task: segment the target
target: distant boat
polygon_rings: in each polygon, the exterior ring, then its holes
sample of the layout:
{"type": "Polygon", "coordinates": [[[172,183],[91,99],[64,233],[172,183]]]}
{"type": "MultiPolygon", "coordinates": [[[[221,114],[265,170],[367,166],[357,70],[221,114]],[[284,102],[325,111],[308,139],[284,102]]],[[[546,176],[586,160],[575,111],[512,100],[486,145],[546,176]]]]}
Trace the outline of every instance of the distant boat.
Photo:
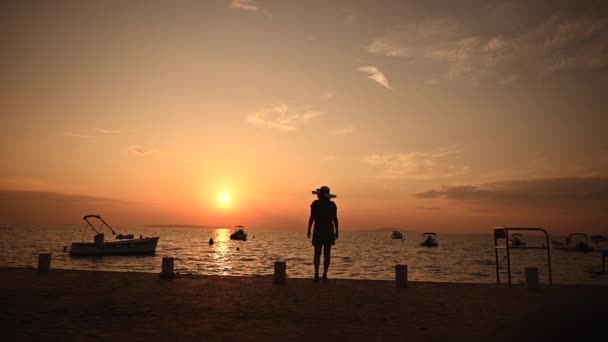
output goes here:
{"type": "Polygon", "coordinates": [[[592,235],[590,236],[592,243],[595,243],[608,242],[608,238],[607,236],[599,235],[592,235]]]}
{"type": "Polygon", "coordinates": [[[591,246],[590,238],[587,234],[581,233],[571,233],[565,238],[564,242],[556,241],[551,241],[554,250],[558,250],[569,251],[586,252],[590,252],[595,249],[591,246]]]}
{"type": "Polygon", "coordinates": [[[433,232],[427,232],[423,233],[423,240],[420,244],[420,246],[427,247],[438,247],[437,236],[437,234],[433,232]]]}
{"type": "Polygon", "coordinates": [[[246,241],[247,239],[247,233],[245,233],[244,229],[245,228],[241,225],[235,227],[235,231],[230,235],[230,239],[233,240],[237,240],[246,241]]]}
{"type": "Polygon", "coordinates": [[[154,254],[159,238],[159,237],[140,237],[135,239],[133,234],[118,234],[98,215],[87,215],[83,217],[86,223],[85,229],[90,229],[95,233],[93,242],[74,242],[69,246],[64,247],[64,251],[69,253],[72,256],[116,255],[131,255],[154,254]],[[117,241],[105,241],[105,234],[101,232],[104,227],[108,228],[117,241]],[[102,222],[100,228],[95,228],[89,219],[94,218],[102,222]]]}
{"type": "Polygon", "coordinates": [[[510,235],[510,245],[514,247],[523,247],[527,245],[528,244],[524,241],[523,240],[523,235],[518,233],[517,233],[510,235]]]}
{"type": "Polygon", "coordinates": [[[390,236],[391,239],[397,239],[404,240],[403,234],[401,232],[397,231],[392,231],[389,236],[390,236]]]}

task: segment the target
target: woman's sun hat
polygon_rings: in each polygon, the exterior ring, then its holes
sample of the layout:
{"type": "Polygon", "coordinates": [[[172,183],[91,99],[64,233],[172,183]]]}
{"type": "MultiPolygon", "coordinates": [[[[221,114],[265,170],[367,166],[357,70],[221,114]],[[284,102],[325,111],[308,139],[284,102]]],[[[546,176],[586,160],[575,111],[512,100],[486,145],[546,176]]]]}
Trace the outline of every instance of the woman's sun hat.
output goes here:
{"type": "Polygon", "coordinates": [[[320,194],[326,197],[327,198],[335,198],[338,196],[330,193],[330,188],[327,186],[323,186],[313,191],[312,190],[312,194],[318,195],[320,194]]]}

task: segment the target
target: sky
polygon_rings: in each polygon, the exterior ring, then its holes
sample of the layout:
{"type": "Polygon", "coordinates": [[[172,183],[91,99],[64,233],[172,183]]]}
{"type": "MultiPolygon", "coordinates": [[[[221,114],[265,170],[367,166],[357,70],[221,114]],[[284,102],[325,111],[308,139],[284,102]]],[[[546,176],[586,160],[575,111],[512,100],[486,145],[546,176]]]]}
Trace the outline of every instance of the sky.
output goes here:
{"type": "Polygon", "coordinates": [[[0,74],[0,224],[59,224],[79,222],[84,214],[100,214],[115,225],[188,224],[229,227],[240,224],[256,229],[305,229],[313,190],[325,184],[335,193],[342,230],[393,228],[418,231],[489,232],[494,226],[540,226],[556,232],[608,232],[608,96],[608,4],[604,1],[264,1],[260,0],[154,1],[3,1],[0,5],[0,74]]]}

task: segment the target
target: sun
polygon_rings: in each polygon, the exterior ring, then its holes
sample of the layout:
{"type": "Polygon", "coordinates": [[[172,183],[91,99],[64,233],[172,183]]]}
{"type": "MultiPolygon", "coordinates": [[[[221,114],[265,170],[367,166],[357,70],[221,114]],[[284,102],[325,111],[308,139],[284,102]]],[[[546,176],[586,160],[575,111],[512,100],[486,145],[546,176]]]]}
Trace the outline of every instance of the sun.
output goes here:
{"type": "Polygon", "coordinates": [[[223,193],[218,196],[218,203],[220,207],[225,208],[229,207],[232,200],[231,194],[223,193]]]}

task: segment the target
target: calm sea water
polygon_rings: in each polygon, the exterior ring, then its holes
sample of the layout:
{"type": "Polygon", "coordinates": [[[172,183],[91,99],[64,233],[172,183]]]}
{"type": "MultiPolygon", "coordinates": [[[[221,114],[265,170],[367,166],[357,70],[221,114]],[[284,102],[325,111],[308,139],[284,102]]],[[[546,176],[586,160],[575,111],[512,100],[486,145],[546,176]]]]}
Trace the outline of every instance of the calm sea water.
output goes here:
{"type": "MultiPolygon", "coordinates": [[[[176,257],[175,264],[177,271],[185,273],[242,276],[272,275],[274,260],[287,261],[289,277],[305,278],[313,276],[312,247],[304,231],[265,232],[248,230],[249,238],[246,242],[229,240],[231,229],[173,228],[169,227],[155,228],[122,229],[121,232],[147,236],[161,236],[155,256],[144,256],[71,257],[62,251],[63,246],[82,239],[84,233],[75,227],[1,226],[0,231],[0,266],[17,267],[36,267],[38,252],[53,252],[52,268],[87,270],[132,271],[156,273],[160,272],[162,256],[176,257]],[[208,240],[212,237],[216,243],[210,247],[208,240]]],[[[329,277],[357,279],[394,279],[394,264],[401,263],[409,265],[409,279],[423,281],[491,283],[495,282],[495,264],[492,235],[471,235],[439,234],[439,248],[420,247],[421,235],[417,233],[405,233],[406,241],[391,240],[385,231],[356,232],[342,231],[340,238],[332,251],[332,263],[329,277]]],[[[552,251],[554,284],[597,284],[608,285],[608,275],[599,274],[601,267],[601,255],[595,252],[587,253],[552,251]]],[[[547,281],[545,250],[514,250],[512,256],[514,282],[522,282],[524,266],[540,267],[542,281],[547,281]]],[[[528,245],[543,243],[541,237],[527,236],[528,245]]],[[[501,267],[506,268],[506,260],[500,257],[501,267]]],[[[86,241],[93,240],[90,232],[86,241]]],[[[501,275],[506,281],[506,271],[501,275]]]]}

